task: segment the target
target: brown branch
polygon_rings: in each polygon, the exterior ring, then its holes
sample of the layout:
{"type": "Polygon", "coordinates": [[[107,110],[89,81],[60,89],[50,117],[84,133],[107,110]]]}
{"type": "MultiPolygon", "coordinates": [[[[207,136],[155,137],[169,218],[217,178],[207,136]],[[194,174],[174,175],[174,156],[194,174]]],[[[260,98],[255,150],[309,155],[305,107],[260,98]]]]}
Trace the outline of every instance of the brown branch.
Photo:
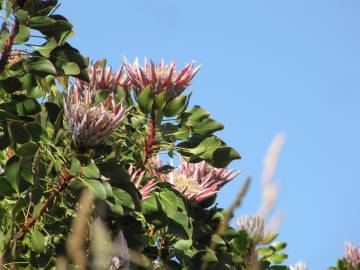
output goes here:
{"type": "Polygon", "coordinates": [[[151,113],[151,120],[150,124],[148,137],[145,142],[145,152],[144,163],[146,163],[151,155],[152,153],[155,140],[156,122],[155,114],[153,110],[151,113]]]}
{"type": "Polygon", "coordinates": [[[14,41],[14,39],[16,35],[16,29],[18,28],[19,24],[18,20],[16,18],[15,21],[12,27],[9,35],[7,40],[5,41],[5,45],[3,51],[1,55],[0,62],[0,72],[1,74],[4,70],[8,61],[14,41]]]}
{"type": "Polygon", "coordinates": [[[55,200],[57,193],[63,191],[67,186],[69,182],[72,178],[72,176],[66,173],[66,175],[62,176],[61,179],[56,188],[53,189],[48,196],[46,200],[42,206],[38,215],[34,216],[25,222],[21,228],[17,233],[11,243],[12,244],[13,244],[18,240],[23,237],[24,234],[35,224],[36,220],[48,210],[52,202],[55,200]]]}

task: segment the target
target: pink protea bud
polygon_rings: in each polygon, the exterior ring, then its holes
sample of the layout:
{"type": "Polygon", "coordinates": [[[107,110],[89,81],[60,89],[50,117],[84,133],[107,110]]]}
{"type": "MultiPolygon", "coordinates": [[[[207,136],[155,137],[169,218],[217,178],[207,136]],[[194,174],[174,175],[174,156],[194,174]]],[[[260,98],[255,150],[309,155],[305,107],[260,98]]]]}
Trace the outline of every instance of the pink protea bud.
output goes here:
{"type": "Polygon", "coordinates": [[[130,176],[130,180],[138,190],[142,196],[142,200],[144,200],[150,196],[152,192],[156,187],[156,181],[152,179],[152,180],[147,181],[144,185],[141,185],[144,177],[145,171],[144,171],[140,169],[136,169],[133,165],[129,165],[128,172],[130,176]]]}
{"type": "Polygon", "coordinates": [[[170,183],[189,200],[194,203],[200,202],[216,194],[221,188],[223,186],[237,176],[239,172],[235,170],[229,170],[225,168],[218,169],[203,161],[199,163],[189,163],[184,160],[181,160],[179,167],[167,175],[163,175],[159,178],[170,183]]]}
{"type": "Polygon", "coordinates": [[[128,89],[131,83],[131,82],[125,72],[123,64],[118,71],[114,75],[111,67],[105,67],[105,60],[99,60],[94,65],[90,65],[87,70],[91,82],[86,82],[80,79],[74,78],[74,85],[78,87],[78,89],[83,90],[99,90],[103,91],[114,92],[120,87],[125,88],[123,89],[128,89]]]}
{"type": "Polygon", "coordinates": [[[258,215],[253,215],[255,216],[242,216],[237,219],[237,224],[240,230],[245,230],[250,238],[251,238],[257,242],[259,242],[263,240],[264,236],[264,220],[262,216],[258,215]]]}
{"type": "Polygon", "coordinates": [[[118,125],[126,116],[129,110],[124,108],[123,100],[116,104],[112,92],[104,102],[99,104],[94,102],[94,92],[95,90],[89,87],[81,88],[76,84],[68,90],[67,100],[64,103],[64,113],[68,123],[68,131],[76,146],[80,148],[89,148],[98,146],[104,143],[118,125]]]}
{"type": "Polygon", "coordinates": [[[201,67],[199,66],[194,68],[195,62],[186,65],[182,70],[178,71],[176,69],[176,65],[175,60],[168,65],[161,61],[160,64],[156,65],[151,61],[145,60],[144,66],[140,67],[137,60],[131,65],[125,58],[124,64],[127,70],[130,81],[134,90],[138,94],[143,90],[145,86],[149,86],[153,96],[165,90],[167,99],[168,101],[182,94],[183,91],[190,85],[192,80],[201,67]]]}
{"type": "Polygon", "coordinates": [[[360,245],[357,246],[349,242],[346,242],[345,245],[344,250],[345,248],[345,257],[348,262],[355,268],[360,264],[360,245]]]}

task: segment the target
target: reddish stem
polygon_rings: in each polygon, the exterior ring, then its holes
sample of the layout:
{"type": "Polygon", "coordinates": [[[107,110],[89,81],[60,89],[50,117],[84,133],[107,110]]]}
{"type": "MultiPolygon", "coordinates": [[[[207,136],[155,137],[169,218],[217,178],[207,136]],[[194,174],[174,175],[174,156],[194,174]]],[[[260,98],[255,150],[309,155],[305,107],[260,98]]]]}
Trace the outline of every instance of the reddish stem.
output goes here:
{"type": "Polygon", "coordinates": [[[18,27],[19,23],[17,19],[15,19],[15,21],[12,27],[9,35],[7,40],[6,40],[2,54],[0,60],[0,72],[1,74],[4,70],[8,61],[10,54],[14,41],[14,39],[16,35],[16,30],[18,27]]]}
{"type": "Polygon", "coordinates": [[[38,217],[39,217],[45,213],[49,208],[51,204],[55,199],[58,192],[63,191],[67,186],[69,182],[72,178],[73,177],[67,174],[68,175],[63,176],[55,189],[53,189],[42,206],[38,215],[34,216],[25,222],[22,227],[18,232],[12,242],[13,243],[22,237],[35,223],[38,217]]]}
{"type": "Polygon", "coordinates": [[[156,123],[155,114],[153,110],[151,113],[151,120],[149,128],[149,132],[148,137],[145,142],[145,164],[149,157],[151,156],[155,140],[156,123]]]}

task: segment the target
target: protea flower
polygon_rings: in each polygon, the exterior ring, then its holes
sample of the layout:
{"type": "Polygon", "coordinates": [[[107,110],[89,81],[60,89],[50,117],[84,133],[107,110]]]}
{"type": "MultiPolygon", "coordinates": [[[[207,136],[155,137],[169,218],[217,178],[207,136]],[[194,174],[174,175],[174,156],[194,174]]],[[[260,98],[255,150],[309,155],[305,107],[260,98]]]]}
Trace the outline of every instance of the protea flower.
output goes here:
{"type": "Polygon", "coordinates": [[[87,70],[91,82],[86,82],[80,79],[74,78],[74,84],[78,89],[83,90],[97,90],[111,92],[115,92],[119,86],[126,89],[130,86],[130,82],[131,83],[124,70],[123,64],[118,71],[113,75],[111,67],[105,67],[105,60],[99,60],[94,65],[90,65],[87,70]]]}
{"type": "Polygon", "coordinates": [[[76,146],[80,148],[89,148],[98,146],[104,143],[118,125],[126,116],[129,109],[125,109],[122,100],[116,105],[112,92],[104,102],[99,104],[94,102],[93,97],[95,89],[89,87],[91,83],[87,86],[81,88],[76,84],[69,89],[67,98],[64,104],[64,113],[68,123],[68,131],[76,146]]]}
{"type": "Polygon", "coordinates": [[[250,238],[254,239],[257,243],[263,240],[264,236],[264,221],[262,216],[258,215],[253,215],[255,216],[242,216],[237,219],[237,224],[240,230],[245,230],[250,238]]]}
{"type": "Polygon", "coordinates": [[[349,242],[346,242],[345,245],[345,257],[348,262],[355,268],[360,264],[360,245],[357,246],[349,242]]]}
{"type": "Polygon", "coordinates": [[[152,192],[156,187],[156,181],[152,179],[152,180],[147,181],[145,185],[141,186],[141,182],[142,182],[145,171],[143,170],[137,169],[132,165],[129,166],[128,172],[130,176],[130,180],[135,186],[139,191],[142,197],[142,200],[144,200],[150,196],[152,192]]]}
{"type": "Polygon", "coordinates": [[[185,160],[181,160],[179,168],[164,176],[160,177],[161,180],[164,180],[170,183],[189,200],[195,204],[216,194],[220,189],[223,186],[238,175],[238,171],[225,168],[218,169],[213,167],[204,161],[195,164],[186,162],[185,160]]]}
{"type": "Polygon", "coordinates": [[[168,101],[178,96],[190,85],[192,80],[201,67],[199,66],[194,68],[195,62],[186,65],[182,70],[178,71],[176,69],[176,65],[175,60],[168,65],[161,61],[159,65],[155,65],[152,61],[149,62],[145,60],[144,66],[140,67],[137,60],[131,65],[125,58],[124,64],[127,70],[130,81],[134,90],[138,94],[143,90],[145,86],[149,86],[153,96],[165,90],[167,99],[168,101]]]}
{"type": "Polygon", "coordinates": [[[308,269],[306,263],[304,262],[297,262],[295,265],[291,266],[290,265],[290,270],[306,270],[308,269]]]}

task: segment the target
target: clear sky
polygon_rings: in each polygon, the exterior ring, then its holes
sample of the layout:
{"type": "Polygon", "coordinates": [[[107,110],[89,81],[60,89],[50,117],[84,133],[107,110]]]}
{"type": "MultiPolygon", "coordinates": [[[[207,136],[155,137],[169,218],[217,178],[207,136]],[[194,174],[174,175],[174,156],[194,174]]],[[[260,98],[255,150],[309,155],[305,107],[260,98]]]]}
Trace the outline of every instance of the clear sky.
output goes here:
{"type": "Polygon", "coordinates": [[[360,176],[359,172],[360,136],[360,0],[305,0],[299,1],[277,0],[223,0],[105,0],[101,1],[63,0],[59,12],[73,21],[77,34],[71,41],[84,54],[94,59],[107,58],[114,67],[118,67],[123,55],[131,59],[149,57],[156,61],[164,58],[167,62],[175,58],[180,66],[194,59],[204,65],[190,89],[194,91],[193,102],[211,111],[214,118],[225,124],[225,130],[220,133],[227,143],[235,147],[242,155],[242,160],[233,163],[232,167],[244,170],[239,177],[223,189],[218,203],[224,207],[228,206],[248,175],[253,176],[254,182],[238,215],[254,213],[260,205],[260,179],[264,155],[272,137],[280,131],[286,132],[287,140],[280,157],[276,178],[280,185],[280,196],[277,208],[286,214],[280,230],[280,239],[288,242],[289,263],[304,259],[313,270],[323,269],[335,263],[336,258],[343,255],[343,244],[345,240],[360,242],[360,176]]]}

